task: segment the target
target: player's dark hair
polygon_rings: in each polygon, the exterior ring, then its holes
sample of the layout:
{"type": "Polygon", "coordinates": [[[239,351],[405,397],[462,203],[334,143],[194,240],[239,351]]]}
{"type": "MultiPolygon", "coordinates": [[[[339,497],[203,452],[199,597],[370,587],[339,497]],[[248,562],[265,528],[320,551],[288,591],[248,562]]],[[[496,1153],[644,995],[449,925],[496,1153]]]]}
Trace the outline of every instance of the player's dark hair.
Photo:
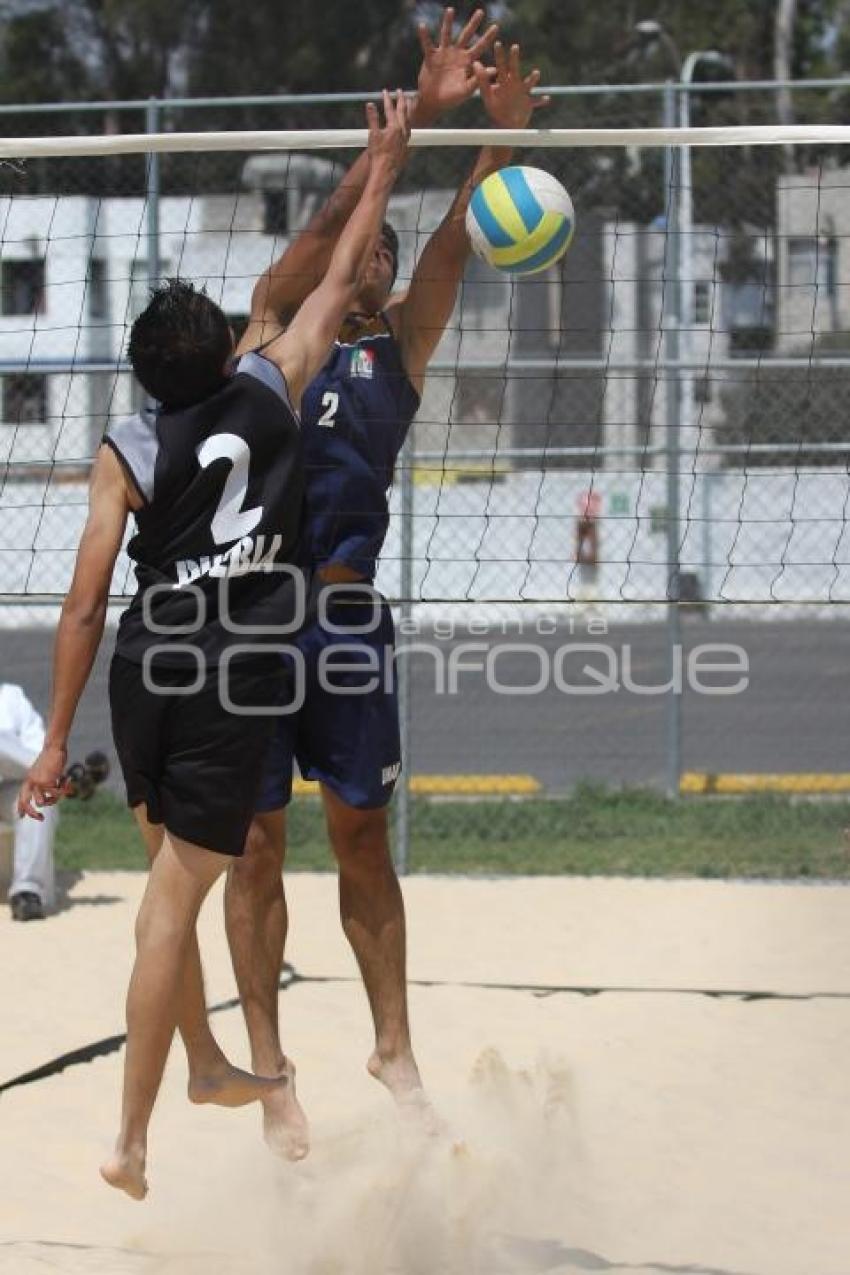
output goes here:
{"type": "Polygon", "coordinates": [[[224,312],[201,290],[180,279],[172,278],[153,291],[149,304],[132,325],[129,344],[129,359],[136,377],[148,393],[165,407],[184,407],[201,401],[219,389],[226,379],[225,366],[234,346],[231,329],[224,312]]]}
{"type": "Polygon", "coordinates": [[[382,226],[380,237],[389,249],[393,260],[393,273],[391,287],[394,283],[398,272],[399,258],[399,239],[397,233],[390,223],[384,222],[382,226]]]}

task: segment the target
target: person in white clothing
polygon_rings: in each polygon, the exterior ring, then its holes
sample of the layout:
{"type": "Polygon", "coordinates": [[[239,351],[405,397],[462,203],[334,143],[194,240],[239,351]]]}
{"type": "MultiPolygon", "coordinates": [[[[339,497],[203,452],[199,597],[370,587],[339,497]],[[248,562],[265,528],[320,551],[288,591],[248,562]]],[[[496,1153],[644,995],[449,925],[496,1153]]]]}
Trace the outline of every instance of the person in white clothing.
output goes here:
{"type": "Polygon", "coordinates": [[[42,719],[19,686],[0,682],[0,818],[14,826],[14,864],[9,899],[13,919],[24,921],[42,919],[55,902],[55,874],[53,849],[58,818],[57,808],[48,806],[43,808],[44,820],[19,819],[15,809],[20,784],[43,748],[45,732],[42,719]]]}

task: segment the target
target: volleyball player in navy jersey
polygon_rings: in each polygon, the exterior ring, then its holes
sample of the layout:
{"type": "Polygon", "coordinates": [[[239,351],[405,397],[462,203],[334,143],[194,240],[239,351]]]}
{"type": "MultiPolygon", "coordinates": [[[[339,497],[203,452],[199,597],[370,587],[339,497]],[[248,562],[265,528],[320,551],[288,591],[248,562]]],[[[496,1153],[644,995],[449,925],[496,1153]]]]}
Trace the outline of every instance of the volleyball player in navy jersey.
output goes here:
{"type": "MultiPolygon", "coordinates": [[[[228,937],[252,1048],[252,1064],[257,1074],[295,1073],[279,1039],[277,1000],[288,915],[281,873],[285,847],[285,808],[291,793],[293,757],[305,777],[320,781],[330,841],[339,866],[341,919],[362,973],[375,1027],[375,1048],[366,1065],[402,1105],[432,1119],[411,1045],[407,1003],[404,906],[389,850],[387,808],[401,765],[397,704],[392,681],[393,622],[387,604],[370,604],[356,588],[372,582],[389,521],[387,495],[397,457],[419,403],[425,372],[452,313],[468,254],[464,215],[475,184],[511,160],[507,149],[485,148],[423,252],[407,289],[393,294],[398,255],[396,234],[386,225],[328,362],[303,395],[306,488],[304,537],[310,565],[323,582],[336,586],[326,616],[298,637],[307,682],[301,712],[278,723],[245,855],[229,870],[226,895],[228,937]]],[[[477,11],[453,40],[453,10],[447,9],[436,45],[420,27],[423,61],[410,123],[423,127],[479,89],[493,125],[524,128],[540,99],[530,97],[540,74],[521,75],[518,48],[494,47],[495,66],[486,70],[479,60],[496,38],[495,25],[479,36],[484,11],[477,11]]],[[[305,288],[319,277],[355,203],[366,170],[363,156],[267,277],[267,307],[282,316],[296,312],[305,288]]],[[[286,1156],[306,1153],[307,1123],[289,1088],[263,1105],[266,1141],[286,1156]]]]}
{"type": "Polygon", "coordinates": [[[324,362],[376,243],[393,183],[403,163],[409,132],[405,99],[384,94],[385,125],[370,103],[366,181],[323,276],[285,332],[266,307],[265,288],[255,289],[248,328],[235,351],[227,317],[206,295],[174,279],[157,291],[131,331],[129,353],[133,370],[158,407],[110,428],[92,471],[89,512],[56,638],[52,703],[44,749],[23,784],[17,809],[33,819],[62,796],[67,738],[102,636],[113,570],[131,512],[137,529],[127,549],[136,564],[137,594],[121,620],[109,681],[113,726],[127,792],[153,861],[136,926],[137,953],[127,999],[127,1041],[121,1126],[114,1153],[100,1169],[105,1181],[136,1199],[144,1198],[147,1129],[175,1028],[179,1025],[191,1059],[190,1098],[232,1107],[284,1092],[291,1082],[277,1070],[264,1081],[231,1067],[208,1031],[195,926],[205,895],[231,859],[242,853],[274,710],[286,699],[282,659],[258,646],[271,627],[298,623],[298,573],[292,569],[300,525],[303,472],[297,413],[303,390],[324,362]]]}

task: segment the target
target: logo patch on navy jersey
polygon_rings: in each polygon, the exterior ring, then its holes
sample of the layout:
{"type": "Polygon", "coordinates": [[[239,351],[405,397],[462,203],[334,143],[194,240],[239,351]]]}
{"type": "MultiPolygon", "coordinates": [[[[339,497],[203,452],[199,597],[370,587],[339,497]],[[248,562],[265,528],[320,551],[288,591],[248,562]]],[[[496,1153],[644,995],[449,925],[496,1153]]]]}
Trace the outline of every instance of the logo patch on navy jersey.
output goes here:
{"type": "Polygon", "coordinates": [[[356,348],[351,351],[350,372],[351,377],[366,379],[372,379],[374,375],[374,351],[369,348],[356,348]]]}

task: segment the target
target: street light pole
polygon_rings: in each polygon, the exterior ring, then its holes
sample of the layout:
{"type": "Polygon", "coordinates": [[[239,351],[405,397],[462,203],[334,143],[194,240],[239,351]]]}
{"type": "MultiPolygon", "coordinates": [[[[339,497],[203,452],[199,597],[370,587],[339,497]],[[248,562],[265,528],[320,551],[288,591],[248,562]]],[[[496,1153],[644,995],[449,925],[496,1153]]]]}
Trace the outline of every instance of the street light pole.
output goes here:
{"type": "MultiPolygon", "coordinates": [[[[678,319],[681,360],[688,366],[682,371],[676,394],[680,414],[677,426],[677,460],[692,485],[699,481],[701,485],[703,528],[703,568],[701,573],[704,598],[709,599],[709,580],[711,556],[711,529],[709,523],[709,472],[705,468],[698,479],[696,475],[699,440],[696,416],[694,357],[694,329],[696,318],[696,296],[692,159],[690,145],[681,145],[678,151],[677,177],[678,190],[668,194],[677,214],[678,319]]],[[[715,50],[691,51],[683,61],[677,45],[661,23],[655,20],[643,20],[634,27],[636,40],[644,46],[659,45],[664,48],[677,78],[675,120],[682,129],[689,128],[691,121],[691,98],[697,67],[706,62],[716,68],[718,81],[734,75],[730,59],[715,50]]],[[[692,489],[685,496],[689,506],[693,500],[694,493],[692,489]]]]}
{"type": "MultiPolygon", "coordinates": [[[[680,241],[680,294],[681,358],[690,365],[683,375],[680,390],[682,418],[679,440],[680,460],[684,460],[683,472],[690,477],[691,489],[687,496],[689,503],[695,498],[693,485],[699,483],[702,524],[702,563],[700,583],[703,598],[710,604],[711,547],[710,498],[711,468],[716,468],[716,459],[702,462],[700,476],[696,474],[699,445],[699,436],[696,417],[694,358],[695,298],[696,294],[694,236],[692,155],[690,145],[680,147],[680,187],[678,204],[680,241]]],[[[678,114],[679,126],[684,129],[690,128],[692,87],[697,66],[701,62],[710,62],[726,77],[730,69],[729,60],[715,50],[691,52],[682,65],[680,76],[678,114]]],[[[712,310],[716,303],[712,298],[712,310]]]]}
{"type": "MultiPolygon", "coordinates": [[[[680,447],[682,404],[682,373],[678,365],[681,357],[681,266],[680,201],[675,192],[676,182],[681,187],[680,161],[682,148],[667,146],[665,151],[666,231],[663,275],[662,318],[668,371],[665,384],[666,537],[667,541],[666,670],[669,686],[666,702],[666,791],[671,800],[679,797],[682,760],[681,694],[677,684],[681,669],[680,490],[680,447]]],[[[675,123],[677,113],[676,86],[671,79],[664,88],[664,126],[669,127],[675,123]]]]}
{"type": "MultiPolygon", "coordinates": [[[[690,145],[683,145],[680,149],[679,229],[681,238],[681,296],[682,358],[690,361],[693,351],[693,329],[695,318],[694,238],[692,157],[690,145]]],[[[729,61],[716,50],[692,51],[682,64],[680,72],[678,122],[681,129],[689,129],[691,121],[691,97],[696,69],[700,62],[709,61],[726,73],[729,68],[729,61]]],[[[695,457],[698,441],[691,436],[694,425],[694,380],[692,371],[686,375],[683,385],[683,450],[695,457]]]]}
{"type": "MultiPolygon", "coordinates": [[[[672,371],[666,385],[665,425],[667,536],[666,670],[670,684],[666,707],[666,789],[671,798],[679,797],[682,762],[682,705],[678,684],[681,674],[681,471],[695,473],[698,440],[694,436],[694,411],[693,372],[685,366],[691,358],[694,316],[693,211],[691,152],[687,144],[666,150],[665,183],[667,198],[667,237],[664,271],[665,298],[664,303],[665,352],[672,371]]],[[[636,34],[643,43],[662,43],[673,64],[678,83],[668,82],[664,100],[664,124],[688,128],[690,121],[690,93],[697,65],[706,54],[695,50],[682,62],[677,45],[659,22],[645,21],[636,26],[636,34]]]]}
{"type": "MultiPolygon", "coordinates": [[[[695,308],[693,191],[691,148],[685,144],[679,148],[678,187],[676,203],[680,251],[679,256],[681,357],[687,361],[692,357],[695,308]]],[[[691,119],[691,93],[697,66],[704,61],[710,61],[723,72],[722,79],[727,77],[730,61],[716,50],[698,50],[690,52],[683,60],[678,46],[663,24],[656,20],[645,20],[635,24],[635,37],[645,46],[659,44],[664,48],[678,81],[678,106],[676,117],[679,128],[688,129],[691,119]]],[[[698,440],[694,436],[694,382],[693,371],[683,374],[681,389],[682,420],[680,424],[680,447],[694,469],[698,440]]]]}
{"type": "MultiPolygon", "coordinates": [[[[681,357],[686,360],[691,357],[694,314],[693,228],[693,203],[691,151],[689,146],[684,145],[679,148],[677,172],[678,188],[675,199],[679,242],[678,260],[679,272],[679,314],[681,357]]],[[[655,20],[645,20],[635,24],[635,35],[643,45],[659,44],[664,48],[678,81],[678,104],[673,117],[681,128],[688,128],[690,123],[690,94],[696,68],[700,61],[708,57],[716,59],[721,56],[713,51],[692,51],[683,61],[678,46],[663,24],[655,20]]],[[[683,374],[679,395],[682,413],[679,443],[685,455],[695,456],[696,442],[692,436],[694,408],[693,374],[683,374]]]]}
{"type": "MultiPolygon", "coordinates": [[[[693,196],[691,148],[688,144],[680,148],[679,176],[680,180],[679,198],[680,270],[680,289],[681,359],[691,359],[693,348],[693,326],[695,319],[695,293],[693,239],[693,196]]],[[[691,467],[695,467],[696,441],[692,436],[694,425],[694,383],[692,370],[683,376],[681,399],[683,419],[680,437],[680,447],[691,459],[691,467]]],[[[707,55],[702,52],[691,52],[681,67],[678,112],[680,128],[687,129],[690,125],[690,99],[694,73],[698,62],[707,55]]]]}

